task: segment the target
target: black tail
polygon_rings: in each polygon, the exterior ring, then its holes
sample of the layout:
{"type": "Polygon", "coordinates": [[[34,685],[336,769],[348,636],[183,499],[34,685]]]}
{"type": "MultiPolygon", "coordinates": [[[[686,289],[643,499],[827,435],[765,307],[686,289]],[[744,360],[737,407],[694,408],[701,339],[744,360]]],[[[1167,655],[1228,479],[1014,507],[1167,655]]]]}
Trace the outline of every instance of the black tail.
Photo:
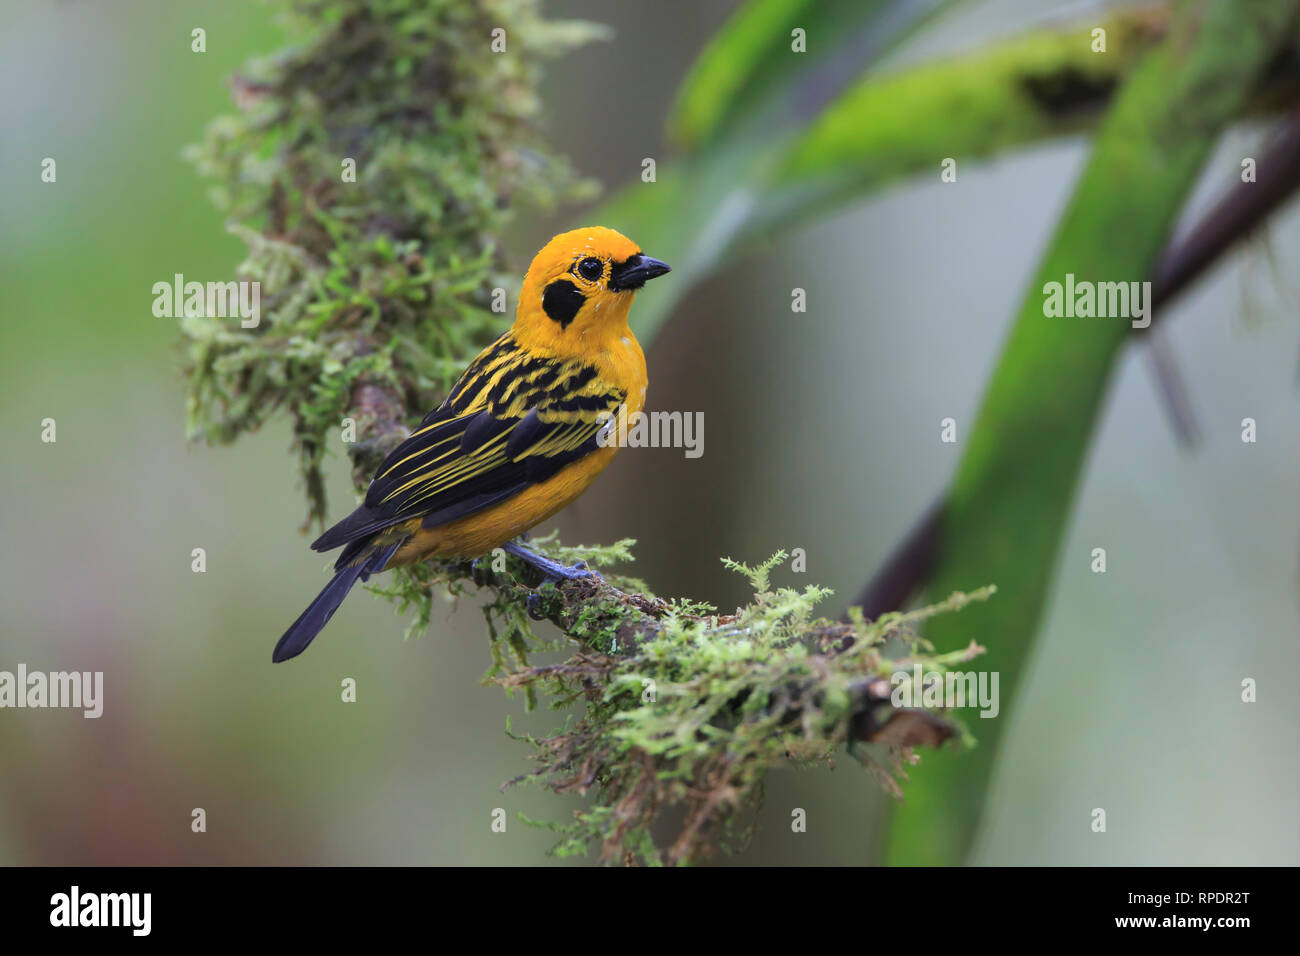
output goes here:
{"type": "Polygon", "coordinates": [[[327,623],[358,580],[364,581],[373,573],[380,571],[400,546],[400,542],[388,546],[351,565],[339,569],[333,578],[279,640],[273,652],[272,660],[276,663],[290,659],[302,653],[327,623]]]}

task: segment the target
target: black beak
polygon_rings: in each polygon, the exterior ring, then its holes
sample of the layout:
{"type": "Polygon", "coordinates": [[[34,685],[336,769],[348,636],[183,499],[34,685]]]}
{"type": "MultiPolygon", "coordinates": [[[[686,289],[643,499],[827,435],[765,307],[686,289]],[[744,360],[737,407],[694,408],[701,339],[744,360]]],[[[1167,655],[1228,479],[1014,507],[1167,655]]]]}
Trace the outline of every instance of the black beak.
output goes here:
{"type": "Polygon", "coordinates": [[[639,254],[635,254],[622,263],[615,263],[611,270],[611,276],[608,288],[612,291],[639,290],[648,280],[669,272],[671,267],[659,260],[639,254]]]}

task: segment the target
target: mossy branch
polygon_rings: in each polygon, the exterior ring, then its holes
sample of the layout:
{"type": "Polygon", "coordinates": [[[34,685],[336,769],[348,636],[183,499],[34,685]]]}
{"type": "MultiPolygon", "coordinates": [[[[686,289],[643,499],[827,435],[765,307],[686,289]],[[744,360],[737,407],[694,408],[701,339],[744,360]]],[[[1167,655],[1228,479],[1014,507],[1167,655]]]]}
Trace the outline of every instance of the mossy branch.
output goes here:
{"type": "Polygon", "coordinates": [[[189,344],[189,432],[213,441],[229,442],[281,410],[290,416],[312,521],[322,521],[328,511],[320,473],[325,451],[351,420],[363,438],[350,446],[360,487],[383,456],[440,397],[469,359],[500,331],[504,301],[494,290],[514,288],[498,243],[516,203],[540,206],[592,194],[563,158],[553,155],[534,126],[539,63],[543,57],[604,33],[593,25],[545,22],[533,0],[373,0],[294,0],[285,12],[300,41],[280,54],[252,61],[231,83],[239,114],[214,121],[189,155],[204,175],[216,181],[213,197],[249,250],[238,277],[260,283],[264,320],[254,329],[238,328],[219,318],[187,317],[182,327],[189,344]],[[493,30],[503,30],[504,52],[493,51],[493,30]]]}
{"type": "MultiPolygon", "coordinates": [[[[488,678],[511,692],[523,691],[532,703],[541,692],[556,709],[582,708],[583,713],[548,735],[523,737],[536,748],[536,768],[509,783],[532,782],[562,794],[596,797],[566,825],[545,824],[562,836],[555,852],[565,856],[598,847],[603,862],[681,865],[743,843],[766,774],[774,765],[828,763],[843,746],[869,769],[887,791],[902,797],[896,778],[915,758],[914,749],[970,738],[953,716],[942,709],[898,706],[894,693],[900,675],[919,665],[925,675],[944,674],[984,653],[974,642],[956,654],[935,655],[915,633],[922,621],[989,598],[992,587],[970,594],[955,593],[933,606],[868,622],[856,613],[846,622],[814,617],[814,609],[831,591],[811,585],[800,591],[771,585],[771,574],[788,556],[780,551],[756,568],[725,559],[726,566],[750,579],[755,598],[729,615],[698,602],[672,601],[617,586],[622,579],[587,578],[556,585],[537,582],[532,568],[509,560],[499,572],[486,569],[487,561],[445,564],[427,589],[445,586],[458,595],[473,581],[490,596],[483,609],[500,654],[488,678]],[[531,651],[569,649],[576,640],[579,649],[559,664],[531,665],[531,651]],[[560,637],[547,639],[532,630],[533,620],[554,623],[560,637]]],[[[608,548],[558,548],[560,557],[600,565],[628,557],[629,540],[608,548]]]]}

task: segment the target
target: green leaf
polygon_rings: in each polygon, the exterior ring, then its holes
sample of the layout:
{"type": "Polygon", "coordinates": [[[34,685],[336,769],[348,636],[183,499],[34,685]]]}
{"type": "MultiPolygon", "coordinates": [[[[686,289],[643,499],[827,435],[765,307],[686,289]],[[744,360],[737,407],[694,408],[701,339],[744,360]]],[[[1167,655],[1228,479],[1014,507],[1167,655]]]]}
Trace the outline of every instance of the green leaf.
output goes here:
{"type": "MultiPolygon", "coordinates": [[[[754,0],[741,6],[722,30],[718,32],[698,57],[680,90],[668,124],[670,136],[685,146],[695,146],[718,131],[729,118],[744,113],[753,96],[747,89],[755,85],[754,80],[790,51],[790,32],[810,9],[815,9],[814,0],[754,0]]],[[[792,59],[788,63],[792,69],[798,63],[792,59]]]]}
{"type": "Polygon", "coordinates": [[[675,271],[671,282],[652,285],[641,293],[632,320],[637,334],[648,344],[681,296],[737,249],[755,221],[771,220],[759,212],[773,191],[774,176],[807,124],[874,61],[888,52],[936,12],[957,0],[754,0],[739,11],[703,53],[681,92],[672,125],[681,139],[698,147],[682,162],[658,168],[656,183],[635,182],[600,208],[592,218],[632,236],[647,253],[669,262],[675,271]],[[808,53],[792,52],[790,31],[805,29],[808,53]]]}
{"type": "MultiPolygon", "coordinates": [[[[1300,0],[1203,0],[1180,5],[1170,36],[1140,64],[1102,125],[1095,148],[1024,302],[981,407],[946,506],[938,566],[930,590],[935,595],[995,581],[1000,599],[968,610],[958,629],[936,620],[926,633],[937,648],[962,646],[974,638],[989,649],[981,667],[999,672],[1004,715],[1010,712],[1047,601],[1062,540],[1106,388],[1131,325],[1127,320],[1049,318],[1044,315],[1044,284],[1074,273],[1078,280],[1127,281],[1147,279],[1220,131],[1241,113],[1254,84],[1274,54],[1292,37],[1300,0]]],[[[932,754],[914,771],[893,831],[892,861],[913,864],[961,863],[978,825],[999,741],[1007,720],[981,722],[979,748],[956,759],[947,754],[932,754]]]]}
{"type": "MultiPolygon", "coordinates": [[[[903,177],[927,170],[937,177],[942,159],[952,157],[963,163],[1013,147],[1091,127],[1115,88],[1165,26],[1164,14],[1121,12],[1102,22],[1108,33],[1108,53],[1092,53],[1090,31],[1095,23],[1038,30],[1002,41],[975,53],[924,63],[892,74],[876,75],[859,63],[839,96],[819,111],[805,110],[801,123],[752,125],[739,119],[709,129],[718,134],[677,163],[659,166],[655,183],[636,182],[608,201],[593,217],[635,237],[644,249],[674,266],[672,279],[641,292],[633,320],[636,334],[647,344],[689,288],[725,263],[768,240],[903,177]]],[[[734,39],[729,28],[705,53],[682,94],[680,110],[704,115],[729,87],[708,78],[713,68],[703,64],[735,46],[736,71],[725,82],[738,82],[751,69],[767,68],[792,87],[809,80],[786,63],[811,63],[812,54],[754,59],[754,39],[747,39],[745,7],[734,39]]],[[[778,95],[741,96],[733,113],[769,117],[778,95]],[[769,103],[767,112],[753,101],[769,103]]],[[[913,28],[936,6],[913,7],[913,28]]],[[[767,81],[753,77],[746,89],[766,89],[767,81]]],[[[907,32],[897,25],[890,35],[897,43],[907,32]]],[[[770,3],[757,4],[771,16],[770,3]]],[[[880,34],[868,24],[861,31],[880,34]]]]}
{"type": "Polygon", "coordinates": [[[682,86],[669,123],[669,135],[682,145],[693,149],[741,129],[772,134],[773,126],[802,125],[810,108],[814,113],[852,77],[951,0],[752,0],[738,10],[700,54],[682,86]],[[803,52],[796,51],[795,31],[799,31],[803,52]]]}

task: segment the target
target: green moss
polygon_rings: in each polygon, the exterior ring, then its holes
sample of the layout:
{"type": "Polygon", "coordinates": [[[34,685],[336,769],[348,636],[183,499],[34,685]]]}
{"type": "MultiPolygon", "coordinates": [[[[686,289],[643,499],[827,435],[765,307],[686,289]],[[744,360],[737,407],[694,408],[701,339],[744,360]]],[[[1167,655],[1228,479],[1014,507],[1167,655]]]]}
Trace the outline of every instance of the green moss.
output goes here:
{"type": "MultiPolygon", "coordinates": [[[[295,0],[285,6],[295,46],[249,63],[232,83],[239,114],[215,120],[188,155],[214,184],[213,198],[249,249],[238,278],[261,282],[262,322],[251,330],[225,319],[186,318],[181,322],[189,353],[188,431],[213,442],[229,442],[281,411],[290,416],[311,519],[322,520],[327,512],[320,471],[326,448],[339,447],[343,418],[357,416],[357,385],[368,381],[395,397],[396,415],[412,423],[434,406],[469,359],[510,321],[491,310],[493,288],[513,288],[515,280],[496,243],[517,203],[541,206],[591,192],[564,159],[554,155],[534,127],[539,59],[600,34],[594,26],[541,20],[535,0],[295,0]],[[492,30],[506,28],[506,52],[491,51],[492,30]],[[344,182],[343,161],[355,161],[355,182],[344,182]]],[[[402,436],[385,433],[350,448],[354,457],[371,465],[402,436]]]]}
{"type": "MultiPolygon", "coordinates": [[[[738,826],[756,807],[766,773],[777,764],[829,761],[837,749],[855,740],[855,718],[867,707],[866,689],[899,670],[920,662],[924,670],[940,672],[979,653],[977,648],[939,658],[925,651],[913,629],[921,620],[987,597],[991,589],[971,595],[957,594],[935,606],[866,623],[839,624],[815,618],[815,606],[832,592],[813,585],[800,590],[771,586],[770,575],[785,557],[780,553],[755,568],[725,559],[726,566],[748,577],[755,590],[753,601],[733,614],[720,616],[705,607],[661,602],[657,628],[637,644],[603,651],[584,638],[581,650],[562,665],[524,666],[493,678],[507,688],[531,688],[567,707],[580,703],[586,713],[546,737],[530,738],[538,768],[523,777],[557,792],[590,795],[592,801],[567,824],[547,824],[562,836],[554,851],[561,857],[597,849],[603,862],[688,863],[746,838],[747,826],[738,826]],[[674,840],[662,846],[653,839],[668,819],[681,821],[674,840]],[[886,642],[899,651],[887,656],[886,642]]],[[[597,641],[608,642],[609,620],[625,620],[642,612],[628,605],[619,616],[596,604],[584,606],[581,620],[600,619],[601,627],[588,629],[597,641]]],[[[895,748],[891,765],[897,771],[909,748],[895,748]]],[[[861,760],[874,762],[868,750],[854,749],[861,760]]]]}

